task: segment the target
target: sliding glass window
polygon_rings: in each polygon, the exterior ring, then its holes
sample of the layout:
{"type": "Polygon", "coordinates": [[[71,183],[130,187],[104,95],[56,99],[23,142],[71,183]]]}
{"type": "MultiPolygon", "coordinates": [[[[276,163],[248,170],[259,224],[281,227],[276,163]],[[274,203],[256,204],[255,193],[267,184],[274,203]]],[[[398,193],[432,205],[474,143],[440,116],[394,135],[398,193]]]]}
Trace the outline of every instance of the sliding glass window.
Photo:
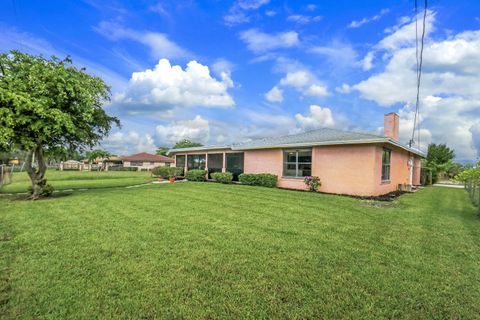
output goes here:
{"type": "Polygon", "coordinates": [[[284,150],[283,165],[283,177],[291,177],[300,178],[311,175],[312,155],[311,149],[296,149],[292,150],[284,150]]]}

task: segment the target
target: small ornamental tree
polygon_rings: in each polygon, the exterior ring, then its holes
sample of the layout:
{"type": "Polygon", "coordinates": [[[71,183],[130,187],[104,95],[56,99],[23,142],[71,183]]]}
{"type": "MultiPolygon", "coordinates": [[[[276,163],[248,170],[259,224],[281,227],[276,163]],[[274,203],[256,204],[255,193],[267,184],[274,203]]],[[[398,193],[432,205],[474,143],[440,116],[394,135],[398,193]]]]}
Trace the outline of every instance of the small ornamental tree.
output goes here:
{"type": "Polygon", "coordinates": [[[106,114],[102,106],[110,97],[110,89],[102,79],[87,74],[85,70],[74,67],[69,57],[63,60],[53,57],[49,60],[39,56],[34,56],[16,51],[0,54],[0,151],[6,151],[18,149],[27,151],[26,157],[25,168],[31,180],[31,199],[37,199],[44,194],[48,194],[51,188],[46,183],[45,173],[47,168],[45,164],[44,151],[56,148],[66,148],[70,150],[81,150],[94,147],[103,138],[108,135],[112,125],[120,125],[119,120],[106,114]]]}

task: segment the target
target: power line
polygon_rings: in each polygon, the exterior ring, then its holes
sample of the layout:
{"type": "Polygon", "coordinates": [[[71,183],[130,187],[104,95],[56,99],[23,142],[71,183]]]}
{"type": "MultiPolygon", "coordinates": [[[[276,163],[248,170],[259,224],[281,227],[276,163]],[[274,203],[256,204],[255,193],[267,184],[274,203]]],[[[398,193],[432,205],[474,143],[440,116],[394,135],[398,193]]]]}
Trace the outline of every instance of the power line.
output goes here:
{"type": "Polygon", "coordinates": [[[418,53],[418,42],[417,15],[418,17],[417,10],[417,0],[415,0],[415,15],[416,37],[416,57],[417,65],[416,69],[417,81],[416,107],[415,108],[414,123],[412,131],[412,137],[409,144],[410,148],[414,142],[415,134],[415,129],[417,129],[418,144],[418,148],[420,148],[420,125],[417,126],[417,118],[419,118],[419,112],[420,98],[419,100],[420,93],[421,77],[423,60],[424,42],[426,30],[426,18],[427,12],[428,0],[425,0],[424,5],[423,23],[422,28],[422,33],[420,45],[420,53],[418,53]]]}

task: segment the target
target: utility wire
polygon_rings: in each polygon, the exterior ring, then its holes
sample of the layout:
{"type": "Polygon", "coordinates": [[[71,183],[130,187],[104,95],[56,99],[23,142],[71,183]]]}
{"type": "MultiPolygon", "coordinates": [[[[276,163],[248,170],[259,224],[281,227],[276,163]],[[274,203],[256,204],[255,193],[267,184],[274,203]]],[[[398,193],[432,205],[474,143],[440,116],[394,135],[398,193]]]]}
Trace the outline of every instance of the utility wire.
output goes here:
{"type": "Polygon", "coordinates": [[[415,134],[415,129],[417,129],[418,144],[418,148],[420,148],[420,125],[417,126],[417,118],[419,118],[420,92],[421,79],[423,59],[424,43],[425,36],[426,30],[426,18],[427,12],[428,0],[425,0],[424,5],[423,23],[422,28],[422,33],[420,45],[420,52],[418,55],[418,43],[417,20],[417,0],[415,0],[415,12],[416,34],[416,49],[417,73],[416,71],[417,77],[417,84],[416,105],[414,119],[414,123],[412,131],[412,137],[409,144],[410,148],[414,142],[415,134]]]}

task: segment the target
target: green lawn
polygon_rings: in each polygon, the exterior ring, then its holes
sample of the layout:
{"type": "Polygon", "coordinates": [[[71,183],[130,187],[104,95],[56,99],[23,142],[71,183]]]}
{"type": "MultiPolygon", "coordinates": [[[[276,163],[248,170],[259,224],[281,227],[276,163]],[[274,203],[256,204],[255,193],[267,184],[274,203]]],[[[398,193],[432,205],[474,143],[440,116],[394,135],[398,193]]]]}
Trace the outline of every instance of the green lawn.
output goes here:
{"type": "MultiPolygon", "coordinates": [[[[64,171],[48,170],[46,175],[48,182],[57,189],[100,188],[126,186],[145,183],[153,180],[150,172],[146,172],[112,171],[108,172],[100,171],[64,171]]],[[[14,173],[12,183],[0,188],[0,193],[8,193],[27,192],[27,188],[31,185],[30,179],[25,171],[20,173],[14,173]]]]}
{"type": "Polygon", "coordinates": [[[324,318],[375,319],[379,318],[412,319],[478,319],[480,312],[480,221],[464,189],[428,188],[414,194],[405,195],[393,203],[367,202],[347,197],[255,187],[206,183],[177,183],[146,186],[132,189],[103,189],[73,193],[67,196],[33,202],[16,200],[11,197],[0,197],[0,318],[7,319],[188,318],[324,318]]]}

